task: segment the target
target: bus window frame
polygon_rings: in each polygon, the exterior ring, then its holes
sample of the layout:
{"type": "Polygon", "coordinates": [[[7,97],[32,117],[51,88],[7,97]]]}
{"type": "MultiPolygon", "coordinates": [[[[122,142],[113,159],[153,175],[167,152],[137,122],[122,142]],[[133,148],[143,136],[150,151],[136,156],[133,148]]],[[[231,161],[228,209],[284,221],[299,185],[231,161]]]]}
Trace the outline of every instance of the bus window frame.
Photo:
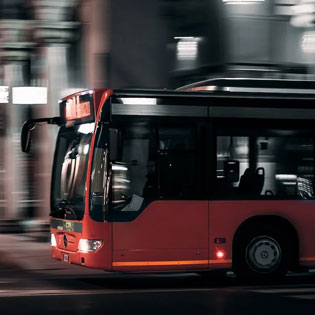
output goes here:
{"type": "MultiPolygon", "coordinates": [[[[131,116],[119,118],[114,116],[107,128],[117,129],[120,130],[122,126],[126,127],[127,124],[132,125],[136,122],[146,124],[151,128],[155,128],[155,140],[156,154],[159,150],[157,146],[158,135],[157,134],[160,128],[193,128],[197,139],[195,151],[195,160],[200,162],[199,164],[204,166],[204,172],[201,166],[196,167],[198,174],[194,176],[196,181],[198,177],[198,184],[199,189],[195,188],[195,192],[200,194],[194,198],[176,199],[173,198],[157,199],[151,202],[162,200],[209,200],[208,196],[209,178],[209,171],[208,164],[206,163],[209,152],[206,140],[208,138],[207,134],[209,129],[207,120],[201,121],[197,118],[186,118],[164,117],[135,117],[135,120],[131,116]],[[202,155],[200,151],[201,147],[204,152],[202,155]],[[204,134],[201,140],[200,134],[204,134]]],[[[126,218],[120,218],[110,215],[111,210],[112,196],[109,192],[109,208],[107,222],[129,222],[135,220],[148,206],[140,211],[138,211],[126,218]]],[[[159,165],[160,161],[157,161],[157,170],[161,166],[159,165]]]]}
{"type": "MultiPolygon", "coordinates": [[[[215,140],[214,155],[215,160],[213,165],[212,184],[213,187],[217,187],[217,179],[216,175],[217,161],[217,140],[218,136],[242,136],[250,138],[251,137],[262,137],[266,136],[273,137],[282,137],[290,135],[292,132],[294,137],[308,137],[313,139],[313,160],[314,166],[313,175],[315,180],[315,131],[312,127],[313,120],[308,121],[282,120],[275,120],[271,122],[271,127],[265,125],[264,119],[255,119],[254,123],[252,119],[222,119],[214,119],[214,136],[215,140]]],[[[263,196],[250,198],[246,197],[234,198],[230,198],[226,197],[220,198],[218,191],[214,190],[211,195],[211,200],[266,200],[263,196]]],[[[277,198],[275,196],[266,199],[278,200],[301,200],[295,197],[291,198],[277,198]]]]}

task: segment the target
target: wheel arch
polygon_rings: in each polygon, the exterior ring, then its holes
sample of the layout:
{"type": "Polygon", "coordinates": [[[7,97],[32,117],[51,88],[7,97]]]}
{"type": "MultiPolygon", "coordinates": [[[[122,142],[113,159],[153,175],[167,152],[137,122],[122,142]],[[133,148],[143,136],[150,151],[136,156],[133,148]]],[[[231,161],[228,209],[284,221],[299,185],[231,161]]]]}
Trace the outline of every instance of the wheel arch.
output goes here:
{"type": "Polygon", "coordinates": [[[243,236],[249,232],[257,229],[257,227],[262,228],[279,231],[286,234],[290,242],[290,254],[288,264],[289,270],[294,270],[298,268],[299,258],[299,239],[298,234],[293,224],[287,219],[283,217],[275,215],[259,215],[248,218],[240,224],[235,233],[233,238],[232,249],[232,264],[234,269],[234,263],[236,260],[235,258],[237,254],[237,247],[243,236]]]}

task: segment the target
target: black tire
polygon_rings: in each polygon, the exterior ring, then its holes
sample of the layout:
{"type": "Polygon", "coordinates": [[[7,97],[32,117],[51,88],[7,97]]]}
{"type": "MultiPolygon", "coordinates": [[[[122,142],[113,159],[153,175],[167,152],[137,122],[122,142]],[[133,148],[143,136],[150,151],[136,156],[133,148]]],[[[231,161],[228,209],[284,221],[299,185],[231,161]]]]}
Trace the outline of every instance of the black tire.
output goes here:
{"type": "Polygon", "coordinates": [[[256,231],[249,231],[241,234],[236,243],[233,252],[233,268],[236,275],[243,279],[272,279],[284,276],[288,269],[289,249],[289,239],[285,239],[280,232],[260,229],[256,231]]]}

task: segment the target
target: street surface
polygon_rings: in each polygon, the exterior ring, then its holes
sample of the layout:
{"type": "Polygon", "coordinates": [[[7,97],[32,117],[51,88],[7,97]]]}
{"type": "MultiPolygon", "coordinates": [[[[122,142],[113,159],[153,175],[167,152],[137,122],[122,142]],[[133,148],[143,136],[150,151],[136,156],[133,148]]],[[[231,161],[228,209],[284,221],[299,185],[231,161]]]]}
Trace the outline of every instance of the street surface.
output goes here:
{"type": "Polygon", "coordinates": [[[205,279],[197,274],[158,274],[136,275],[103,272],[66,264],[51,259],[50,254],[49,243],[37,242],[23,235],[12,235],[0,234],[0,302],[2,314],[134,314],[256,314],[315,314],[315,273],[306,273],[298,275],[290,275],[281,281],[257,284],[241,282],[231,274],[224,278],[205,279]]]}

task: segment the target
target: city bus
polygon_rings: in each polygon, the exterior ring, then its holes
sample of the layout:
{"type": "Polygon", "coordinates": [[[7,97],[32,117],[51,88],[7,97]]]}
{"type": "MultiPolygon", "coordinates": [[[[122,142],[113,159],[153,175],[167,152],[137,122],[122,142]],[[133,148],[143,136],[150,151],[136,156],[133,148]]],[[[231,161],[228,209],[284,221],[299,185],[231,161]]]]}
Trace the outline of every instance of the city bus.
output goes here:
{"type": "Polygon", "coordinates": [[[31,142],[31,132],[39,123],[55,124],[59,126],[52,171],[50,224],[52,257],[65,263],[104,270],[136,273],[153,272],[187,272],[206,273],[213,270],[233,270],[238,277],[271,278],[281,276],[288,272],[308,269],[315,265],[315,228],[314,172],[315,132],[315,84],[295,85],[285,81],[289,88],[265,83],[257,87],[235,84],[238,80],[222,81],[209,80],[177,90],[101,89],[83,91],[64,98],[59,103],[60,117],[34,119],[24,122],[21,134],[22,151],[29,152],[31,142]]]}

